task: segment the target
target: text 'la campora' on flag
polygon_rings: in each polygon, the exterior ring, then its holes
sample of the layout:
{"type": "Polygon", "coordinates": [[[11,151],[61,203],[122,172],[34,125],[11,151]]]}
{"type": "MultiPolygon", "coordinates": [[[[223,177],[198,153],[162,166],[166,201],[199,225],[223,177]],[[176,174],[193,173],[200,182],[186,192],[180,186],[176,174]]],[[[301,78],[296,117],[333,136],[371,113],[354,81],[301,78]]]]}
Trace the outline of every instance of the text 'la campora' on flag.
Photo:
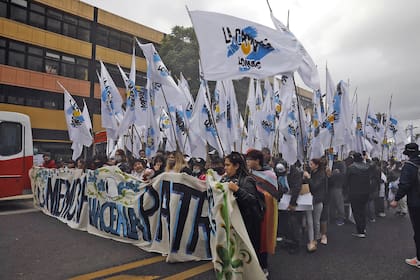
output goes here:
{"type": "Polygon", "coordinates": [[[246,20],[227,15],[212,12],[198,11],[189,11],[190,15],[199,44],[200,54],[204,77],[207,80],[239,79],[243,77],[252,77],[261,79],[279,74],[293,72],[298,68],[301,61],[301,57],[296,40],[285,34],[274,29],[246,20]]]}

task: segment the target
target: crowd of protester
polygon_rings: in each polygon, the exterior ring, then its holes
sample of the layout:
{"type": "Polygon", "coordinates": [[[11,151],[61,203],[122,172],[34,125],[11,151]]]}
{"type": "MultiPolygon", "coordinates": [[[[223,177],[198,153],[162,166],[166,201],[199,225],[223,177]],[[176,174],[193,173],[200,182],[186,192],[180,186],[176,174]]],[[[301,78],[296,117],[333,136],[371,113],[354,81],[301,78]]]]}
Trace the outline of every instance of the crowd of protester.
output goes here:
{"type": "MultiPolygon", "coordinates": [[[[117,166],[122,170],[146,182],[164,172],[186,173],[205,182],[207,169],[212,168],[223,182],[227,182],[237,201],[246,228],[264,273],[268,276],[268,255],[274,253],[276,245],[295,255],[305,246],[306,251],[310,253],[316,251],[319,246],[326,246],[328,242],[327,234],[328,224],[333,223],[342,227],[346,222],[355,224],[354,238],[367,238],[367,224],[375,223],[377,219],[387,215],[385,210],[391,206],[396,207],[395,214],[403,217],[409,213],[406,195],[398,192],[400,176],[404,163],[393,159],[382,161],[377,158],[370,159],[366,153],[350,152],[348,157],[341,160],[335,154],[333,162],[329,164],[326,157],[309,159],[308,163],[296,162],[290,165],[280,155],[272,156],[269,149],[265,148],[260,151],[252,149],[245,154],[234,152],[222,158],[214,151],[210,151],[207,158],[192,158],[177,151],[167,152],[160,151],[151,159],[146,159],[144,151],[139,152],[140,158],[133,158],[120,149],[116,151],[113,159],[98,155],[92,159],[63,162],[53,161],[49,153],[44,154],[43,168],[67,168],[94,169],[106,166],[117,166]],[[310,192],[312,196],[312,210],[296,211],[298,196],[310,192]],[[280,211],[277,203],[286,192],[291,197],[288,207],[280,211]]],[[[405,260],[410,264],[420,268],[420,262],[416,258],[405,260]]],[[[418,159],[418,147],[414,156],[418,159]]]]}

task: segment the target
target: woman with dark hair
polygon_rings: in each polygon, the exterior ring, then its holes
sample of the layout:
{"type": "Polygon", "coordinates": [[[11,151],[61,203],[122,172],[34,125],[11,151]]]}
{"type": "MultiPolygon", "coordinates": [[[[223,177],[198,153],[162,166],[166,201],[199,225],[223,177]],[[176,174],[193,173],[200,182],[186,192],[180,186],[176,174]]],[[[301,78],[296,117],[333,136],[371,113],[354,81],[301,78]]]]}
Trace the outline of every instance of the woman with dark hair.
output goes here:
{"type": "Polygon", "coordinates": [[[313,211],[307,211],[308,235],[309,243],[307,247],[308,251],[311,252],[315,251],[317,248],[317,240],[321,239],[320,226],[320,221],[323,208],[323,203],[325,199],[326,195],[326,175],[324,166],[319,158],[314,158],[309,161],[310,172],[306,171],[305,170],[303,174],[304,178],[304,182],[309,183],[309,188],[311,193],[313,197],[313,211]]]}
{"type": "Polygon", "coordinates": [[[117,149],[115,153],[116,166],[120,168],[123,172],[127,173],[131,173],[131,169],[128,163],[127,157],[123,149],[117,149]]]}
{"type": "Polygon", "coordinates": [[[234,194],[246,228],[257,256],[260,250],[260,231],[261,219],[258,213],[260,205],[258,199],[255,179],[251,177],[247,169],[245,161],[242,155],[236,152],[233,152],[224,158],[225,173],[220,182],[229,182],[228,187],[234,194]]]}
{"type": "Polygon", "coordinates": [[[154,174],[152,178],[153,178],[159,175],[164,172],[165,172],[165,165],[166,165],[164,156],[160,154],[157,154],[152,160],[151,165],[152,170],[153,168],[154,174]]]}

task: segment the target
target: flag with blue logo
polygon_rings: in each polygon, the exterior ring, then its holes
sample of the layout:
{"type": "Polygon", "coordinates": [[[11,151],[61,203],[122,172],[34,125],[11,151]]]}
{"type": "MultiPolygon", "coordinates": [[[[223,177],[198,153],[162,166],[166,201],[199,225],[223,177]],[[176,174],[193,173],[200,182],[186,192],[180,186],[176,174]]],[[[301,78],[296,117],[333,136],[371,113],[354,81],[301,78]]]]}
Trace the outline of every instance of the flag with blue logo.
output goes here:
{"type": "Polygon", "coordinates": [[[101,72],[99,77],[101,92],[101,123],[102,127],[106,129],[108,139],[116,140],[118,137],[117,133],[118,129],[118,123],[117,116],[122,115],[122,99],[120,94],[115,84],[105,66],[101,60],[100,62],[101,68],[101,72]]]}
{"type": "Polygon", "coordinates": [[[64,111],[70,140],[75,144],[74,148],[76,148],[72,158],[75,160],[80,156],[81,151],[80,146],[83,145],[88,147],[92,144],[93,138],[89,129],[93,125],[88,124],[83,113],[76,102],[67,90],[60,84],[64,92],[64,111]]]}
{"type": "Polygon", "coordinates": [[[292,72],[296,70],[301,62],[301,58],[296,41],[289,36],[269,27],[247,20],[219,13],[200,11],[190,11],[190,15],[199,45],[201,62],[205,79],[213,81],[228,79],[238,79],[244,77],[253,77],[261,79],[278,74],[292,72]]]}

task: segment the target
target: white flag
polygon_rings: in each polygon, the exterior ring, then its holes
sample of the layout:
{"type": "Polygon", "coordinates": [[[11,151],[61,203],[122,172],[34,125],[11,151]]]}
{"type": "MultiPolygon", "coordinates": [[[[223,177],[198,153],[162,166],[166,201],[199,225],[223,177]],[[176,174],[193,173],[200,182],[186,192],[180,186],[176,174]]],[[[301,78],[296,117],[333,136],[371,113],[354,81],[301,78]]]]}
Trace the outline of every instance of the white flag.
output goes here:
{"type": "Polygon", "coordinates": [[[153,157],[158,149],[158,145],[160,140],[160,136],[159,129],[158,125],[153,113],[153,109],[150,103],[150,95],[148,99],[149,103],[147,107],[147,119],[145,133],[145,149],[146,157],[149,158],[153,157]]]}
{"type": "Polygon", "coordinates": [[[183,107],[185,111],[185,114],[188,120],[192,119],[191,118],[194,104],[194,100],[191,94],[189,86],[187,80],[186,80],[181,71],[180,76],[180,80],[178,81],[178,85],[179,89],[183,92],[187,101],[187,102],[183,107]]]}
{"type": "Polygon", "coordinates": [[[317,68],[310,55],[309,54],[300,42],[295,36],[281,21],[274,17],[273,13],[270,13],[271,17],[276,29],[289,35],[291,39],[296,41],[301,57],[301,62],[298,67],[297,71],[305,84],[313,90],[320,90],[320,81],[317,68]]]}
{"type": "Polygon", "coordinates": [[[198,93],[193,112],[193,115],[190,122],[190,126],[193,131],[195,135],[198,135],[210,145],[218,151],[219,155],[223,155],[222,149],[219,142],[215,122],[214,122],[210,112],[211,108],[206,94],[206,80],[201,80],[200,88],[198,93]]]}
{"type": "Polygon", "coordinates": [[[279,139],[280,145],[280,152],[282,152],[284,158],[288,163],[292,163],[296,162],[297,158],[297,139],[299,126],[298,117],[299,117],[298,110],[298,106],[295,92],[291,75],[287,75],[282,77],[282,88],[284,87],[282,94],[283,102],[283,107],[280,116],[279,126],[279,130],[282,135],[279,139]]]}
{"type": "Polygon", "coordinates": [[[136,122],[137,115],[136,111],[139,110],[139,99],[137,90],[136,90],[134,82],[130,80],[122,69],[119,65],[117,65],[126,86],[126,108],[123,119],[120,124],[118,131],[118,135],[120,136],[127,132],[128,128],[136,122]]]}
{"type": "Polygon", "coordinates": [[[224,86],[226,93],[227,106],[226,113],[227,124],[228,138],[231,144],[231,151],[239,151],[240,144],[241,138],[241,131],[240,120],[241,116],[239,112],[235,91],[232,80],[226,80],[222,82],[224,86]]]}
{"type": "Polygon", "coordinates": [[[79,107],[73,98],[67,90],[60,84],[64,92],[64,111],[69,134],[69,138],[72,142],[78,144],[73,146],[75,148],[72,159],[75,160],[79,157],[81,152],[80,145],[91,146],[93,139],[88,126],[85,118],[79,107]]]}
{"type": "Polygon", "coordinates": [[[200,53],[204,76],[206,80],[238,79],[244,77],[250,77],[263,78],[277,74],[296,71],[301,61],[296,42],[291,39],[290,36],[283,34],[271,28],[246,20],[227,15],[217,13],[200,11],[191,11],[190,14],[194,29],[199,43],[200,53]]]}
{"type": "Polygon", "coordinates": [[[117,133],[118,128],[117,115],[122,114],[122,99],[120,94],[115,84],[102,61],[100,61],[101,67],[101,73],[99,78],[101,90],[101,125],[106,129],[107,133],[107,138],[115,140],[118,138],[117,133]]]}
{"type": "Polygon", "coordinates": [[[326,112],[331,112],[333,107],[334,96],[336,91],[335,88],[335,83],[334,83],[327,67],[326,68],[326,108],[327,108],[326,112]]]}

